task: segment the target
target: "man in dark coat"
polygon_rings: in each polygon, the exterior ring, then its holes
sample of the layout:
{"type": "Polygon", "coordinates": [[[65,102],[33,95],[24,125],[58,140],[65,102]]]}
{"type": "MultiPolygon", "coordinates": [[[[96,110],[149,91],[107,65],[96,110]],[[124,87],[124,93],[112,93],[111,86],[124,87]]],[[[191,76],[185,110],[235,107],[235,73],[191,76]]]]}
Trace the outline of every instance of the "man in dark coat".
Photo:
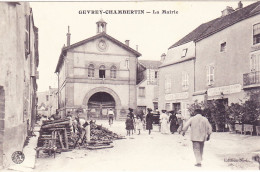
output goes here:
{"type": "Polygon", "coordinates": [[[151,130],[153,129],[152,123],[153,125],[153,118],[152,120],[153,116],[151,112],[153,111],[151,110],[153,109],[149,108],[147,109],[148,113],[146,116],[146,130],[149,130],[149,135],[151,134],[151,130]]]}
{"type": "Polygon", "coordinates": [[[177,122],[177,118],[174,111],[170,111],[169,113],[171,114],[169,119],[170,125],[170,130],[173,135],[175,131],[176,132],[178,128],[177,122]]]}
{"type": "Polygon", "coordinates": [[[133,109],[131,108],[129,108],[129,114],[128,114],[131,120],[130,129],[132,132],[133,135],[134,126],[134,122],[135,122],[134,118],[133,109]]]}

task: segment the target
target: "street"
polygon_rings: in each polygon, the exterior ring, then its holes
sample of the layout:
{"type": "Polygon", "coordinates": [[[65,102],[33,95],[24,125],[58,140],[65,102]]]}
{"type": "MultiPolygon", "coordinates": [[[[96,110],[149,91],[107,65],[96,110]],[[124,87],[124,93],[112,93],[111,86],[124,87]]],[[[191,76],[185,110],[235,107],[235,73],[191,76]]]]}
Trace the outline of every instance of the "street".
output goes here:
{"type": "MultiPolygon", "coordinates": [[[[76,149],[69,152],[63,152],[55,157],[57,158],[50,157],[46,154],[40,154],[40,158],[36,159],[35,171],[82,171],[97,170],[101,171],[114,170],[124,171],[141,170],[153,170],[157,171],[166,170],[212,170],[245,169],[258,170],[258,164],[252,161],[253,152],[259,152],[259,146],[256,144],[260,141],[259,137],[246,135],[223,133],[213,133],[210,141],[206,142],[204,152],[202,167],[194,167],[195,159],[193,154],[192,145],[189,139],[189,132],[184,137],[176,133],[174,134],[164,135],[158,132],[158,126],[154,126],[154,130],[150,136],[147,131],[141,131],[141,135],[134,134],[134,135],[122,140],[117,140],[113,142],[114,148],[96,150],[76,149]]],[[[107,121],[99,121],[95,122],[102,125],[119,134],[126,135],[125,126],[124,121],[115,121],[111,127],[109,126],[107,121]]]]}

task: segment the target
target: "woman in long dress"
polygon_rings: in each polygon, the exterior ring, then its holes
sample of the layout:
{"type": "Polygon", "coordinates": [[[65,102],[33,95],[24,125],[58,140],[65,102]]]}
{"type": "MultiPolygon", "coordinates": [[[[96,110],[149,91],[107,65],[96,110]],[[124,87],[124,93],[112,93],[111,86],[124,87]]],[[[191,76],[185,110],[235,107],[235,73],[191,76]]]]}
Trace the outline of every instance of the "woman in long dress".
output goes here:
{"type": "Polygon", "coordinates": [[[161,129],[161,133],[164,134],[168,134],[168,124],[169,118],[167,114],[166,113],[165,114],[166,110],[162,110],[162,114],[160,116],[161,129]]]}
{"type": "Polygon", "coordinates": [[[169,119],[170,125],[170,130],[173,135],[175,131],[176,132],[178,128],[177,122],[177,118],[174,111],[170,111],[169,113],[171,114],[169,119]]]}

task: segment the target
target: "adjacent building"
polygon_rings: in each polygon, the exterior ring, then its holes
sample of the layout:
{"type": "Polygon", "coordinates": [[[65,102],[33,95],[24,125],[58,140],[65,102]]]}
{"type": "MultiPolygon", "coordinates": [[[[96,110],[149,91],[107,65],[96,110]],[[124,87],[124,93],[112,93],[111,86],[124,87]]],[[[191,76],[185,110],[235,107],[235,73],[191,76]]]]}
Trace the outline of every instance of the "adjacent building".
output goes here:
{"type": "Polygon", "coordinates": [[[196,100],[201,101],[205,101],[214,99],[222,101],[227,104],[239,102],[244,100],[248,97],[249,93],[253,93],[255,97],[259,100],[260,84],[259,65],[260,67],[260,3],[259,1],[243,8],[243,5],[240,1],[237,8],[228,7],[222,11],[222,16],[206,23],[202,24],[190,33],[174,44],[169,48],[166,56],[162,56],[163,63],[160,67],[160,79],[159,83],[160,87],[159,107],[169,109],[181,109],[184,116],[188,116],[187,106],[196,100]]]}
{"type": "Polygon", "coordinates": [[[37,68],[39,63],[38,46],[38,28],[34,25],[33,14],[28,2],[0,2],[0,16],[1,20],[0,25],[0,34],[1,38],[0,47],[0,106],[0,169],[8,166],[12,163],[11,156],[15,151],[22,151],[25,139],[32,129],[35,122],[37,110],[36,108],[37,104],[37,100],[36,96],[38,75],[37,68]]]}
{"type": "Polygon", "coordinates": [[[48,91],[40,92],[37,93],[38,103],[38,105],[37,110],[39,115],[46,116],[48,117],[56,113],[56,110],[58,110],[58,89],[56,88],[51,88],[51,86],[49,86],[49,90],[48,91]]]}
{"type": "Polygon", "coordinates": [[[144,60],[139,60],[138,63],[138,68],[137,72],[138,74],[137,79],[138,77],[136,89],[137,87],[137,109],[142,110],[145,114],[147,108],[158,109],[159,86],[159,67],[161,63],[160,61],[144,60]]]}
{"type": "Polygon", "coordinates": [[[123,43],[107,34],[107,23],[102,19],[96,23],[97,34],[94,36],[73,44],[70,44],[70,39],[71,33],[67,32],[67,46],[63,47],[59,58],[55,72],[58,76],[58,90],[59,110],[63,116],[69,111],[75,112],[78,108],[82,109],[85,115],[92,118],[107,118],[107,110],[110,108],[114,109],[115,113],[117,119],[126,117],[127,111],[129,107],[134,108],[137,106],[137,95],[136,91],[137,75],[137,59],[141,54],[129,46],[129,40],[127,40],[123,43]]]}

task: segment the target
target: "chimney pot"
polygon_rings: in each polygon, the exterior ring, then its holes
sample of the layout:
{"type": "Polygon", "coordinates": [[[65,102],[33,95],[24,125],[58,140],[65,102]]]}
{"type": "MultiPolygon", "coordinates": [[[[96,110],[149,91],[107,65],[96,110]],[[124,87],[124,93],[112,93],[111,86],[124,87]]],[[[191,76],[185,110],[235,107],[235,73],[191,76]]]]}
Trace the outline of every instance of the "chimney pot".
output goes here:
{"type": "Polygon", "coordinates": [[[225,8],[222,12],[222,17],[230,14],[235,11],[232,7],[227,6],[226,9],[225,8]]]}
{"type": "Polygon", "coordinates": [[[243,5],[241,1],[239,1],[238,4],[237,10],[243,8],[243,5]]]}
{"type": "Polygon", "coordinates": [[[129,41],[131,40],[125,40],[125,43],[128,47],[129,45],[129,41]]]}
{"type": "Polygon", "coordinates": [[[166,56],[166,54],[164,52],[161,56],[161,61],[164,61],[166,56]]]}
{"type": "Polygon", "coordinates": [[[67,40],[67,46],[70,46],[70,35],[71,37],[70,31],[70,27],[68,26],[67,40]]]}
{"type": "Polygon", "coordinates": [[[138,45],[136,45],[136,50],[138,53],[138,45]]]}

